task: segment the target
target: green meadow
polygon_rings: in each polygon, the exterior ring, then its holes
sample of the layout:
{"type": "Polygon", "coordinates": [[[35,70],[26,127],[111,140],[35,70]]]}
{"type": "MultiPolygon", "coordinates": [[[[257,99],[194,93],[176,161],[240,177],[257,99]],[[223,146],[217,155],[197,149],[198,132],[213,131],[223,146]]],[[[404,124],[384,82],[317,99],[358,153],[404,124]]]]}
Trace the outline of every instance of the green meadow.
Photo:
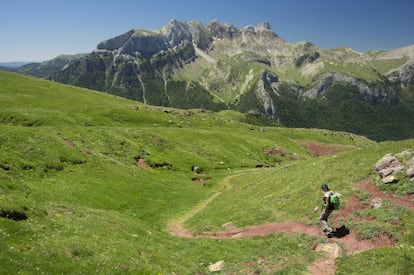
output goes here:
{"type": "MultiPolygon", "coordinates": [[[[11,73],[0,72],[0,274],[209,274],[208,265],[225,260],[224,274],[306,274],[309,266],[325,255],[312,249],[315,243],[325,243],[328,239],[301,234],[276,233],[265,236],[236,239],[184,238],[171,235],[168,230],[169,225],[186,217],[195,208],[201,209],[184,222],[185,227],[192,232],[222,231],[224,223],[231,222],[239,228],[266,223],[289,221],[318,226],[319,213],[313,209],[321,204],[320,184],[327,182],[342,195],[343,205],[353,195],[365,203],[366,195],[355,187],[359,181],[369,178],[375,179],[373,165],[387,153],[398,153],[414,147],[414,140],[378,143],[354,134],[316,129],[294,129],[256,126],[245,123],[243,115],[230,111],[214,113],[203,110],[184,110],[150,106],[111,95],[11,73]],[[304,142],[340,146],[345,150],[332,155],[316,157],[304,147],[304,142]],[[191,170],[198,166],[198,173],[191,170]]],[[[350,230],[355,230],[363,238],[374,238],[377,231],[387,234],[398,242],[395,246],[375,249],[341,258],[336,261],[338,274],[411,274],[414,264],[414,213],[387,201],[382,209],[368,209],[355,213],[355,217],[370,217],[358,223],[352,217],[343,221],[350,230]],[[392,219],[398,215],[398,222],[392,219]]],[[[399,196],[414,192],[413,182],[403,179],[399,187],[382,188],[399,196]]]]}

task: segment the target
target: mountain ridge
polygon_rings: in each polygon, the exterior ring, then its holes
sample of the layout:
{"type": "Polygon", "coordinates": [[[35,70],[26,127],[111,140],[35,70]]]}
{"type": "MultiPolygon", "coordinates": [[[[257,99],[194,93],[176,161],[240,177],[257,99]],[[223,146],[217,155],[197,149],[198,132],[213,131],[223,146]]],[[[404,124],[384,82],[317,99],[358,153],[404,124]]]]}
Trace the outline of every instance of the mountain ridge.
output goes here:
{"type": "Polygon", "coordinates": [[[214,111],[230,109],[246,113],[252,123],[293,127],[309,127],[348,131],[365,135],[376,140],[401,139],[414,136],[406,122],[414,117],[414,107],[410,107],[413,92],[414,74],[414,45],[385,52],[378,51],[362,53],[346,47],[328,50],[307,42],[289,43],[275,33],[269,23],[264,22],[254,26],[249,25],[241,28],[214,20],[205,25],[196,20],[189,22],[183,22],[172,19],[166,26],[154,31],[135,29],[98,43],[96,50],[67,64],[46,77],[55,81],[98,90],[154,105],[175,107],[184,109],[202,108],[214,111]],[[380,133],[385,126],[384,118],[391,107],[396,114],[392,119],[392,123],[397,125],[398,134],[380,133]],[[347,118],[345,107],[338,112],[337,98],[342,98],[341,103],[357,105],[356,112],[347,118]],[[365,125],[353,127],[354,120],[363,120],[365,125]],[[320,108],[328,112],[317,120],[311,117],[319,117],[320,108]],[[363,111],[364,108],[376,114],[370,115],[363,111]],[[374,123],[378,129],[370,129],[374,123]]]}

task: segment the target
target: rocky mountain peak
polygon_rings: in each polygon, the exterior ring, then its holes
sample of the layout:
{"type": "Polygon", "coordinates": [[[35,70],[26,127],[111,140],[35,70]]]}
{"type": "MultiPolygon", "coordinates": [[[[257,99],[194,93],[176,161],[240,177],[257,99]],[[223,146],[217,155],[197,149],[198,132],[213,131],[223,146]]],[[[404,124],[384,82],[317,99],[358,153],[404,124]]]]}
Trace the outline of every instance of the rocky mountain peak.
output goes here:
{"type": "Polygon", "coordinates": [[[236,36],[236,35],[239,31],[235,26],[228,24],[219,22],[218,20],[214,20],[212,21],[206,25],[206,27],[212,37],[223,39],[225,38],[230,39],[236,36]]]}
{"type": "Polygon", "coordinates": [[[102,42],[97,45],[97,49],[102,50],[107,50],[112,51],[118,49],[123,45],[124,45],[129,38],[135,33],[135,30],[130,30],[130,31],[110,39],[106,40],[102,42]]]}
{"type": "Polygon", "coordinates": [[[271,23],[265,22],[261,22],[263,23],[259,23],[255,28],[255,31],[258,32],[269,31],[273,32],[272,28],[270,24],[271,23]]]}
{"type": "Polygon", "coordinates": [[[165,36],[168,42],[171,47],[177,46],[179,43],[183,41],[183,40],[192,41],[192,34],[190,30],[190,24],[185,22],[177,21],[179,20],[172,19],[166,26],[161,29],[161,33],[165,36]]]}

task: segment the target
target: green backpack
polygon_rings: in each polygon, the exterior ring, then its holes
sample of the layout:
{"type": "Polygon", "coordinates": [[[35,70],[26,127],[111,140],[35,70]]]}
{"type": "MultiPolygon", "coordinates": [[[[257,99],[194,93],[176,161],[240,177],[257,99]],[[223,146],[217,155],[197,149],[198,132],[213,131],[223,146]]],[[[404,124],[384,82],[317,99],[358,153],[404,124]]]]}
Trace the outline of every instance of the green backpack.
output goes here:
{"type": "Polygon", "coordinates": [[[331,194],[329,198],[329,201],[331,208],[336,210],[339,209],[340,203],[339,197],[334,193],[332,191],[331,194]]]}

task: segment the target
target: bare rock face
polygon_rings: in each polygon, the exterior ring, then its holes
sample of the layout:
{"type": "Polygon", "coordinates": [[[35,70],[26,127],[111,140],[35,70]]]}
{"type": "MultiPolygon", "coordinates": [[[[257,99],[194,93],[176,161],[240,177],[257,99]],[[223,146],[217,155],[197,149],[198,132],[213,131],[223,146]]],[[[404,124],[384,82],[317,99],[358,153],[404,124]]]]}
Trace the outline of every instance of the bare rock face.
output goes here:
{"type": "Polygon", "coordinates": [[[135,31],[134,30],[130,30],[130,31],[115,37],[111,39],[106,40],[102,42],[97,45],[97,49],[102,50],[107,50],[112,51],[118,49],[123,45],[124,45],[129,38],[133,35],[135,31]]]}
{"type": "Polygon", "coordinates": [[[120,54],[132,55],[139,53],[140,57],[149,58],[154,55],[162,51],[166,51],[169,48],[168,39],[167,37],[161,35],[141,36],[142,35],[136,36],[134,35],[126,42],[120,50],[120,54]]]}
{"type": "Polygon", "coordinates": [[[356,87],[366,100],[372,104],[375,104],[379,102],[389,102],[390,100],[388,95],[386,91],[382,87],[376,86],[370,86],[363,82],[357,79],[341,73],[333,73],[331,72],[320,75],[312,88],[304,92],[303,96],[314,99],[318,97],[323,96],[327,89],[336,83],[341,83],[352,86],[356,87]]]}
{"type": "Polygon", "coordinates": [[[267,22],[261,22],[263,23],[259,23],[255,28],[256,33],[257,32],[272,31],[272,29],[271,25],[267,22]]]}
{"type": "Polygon", "coordinates": [[[165,27],[161,29],[161,33],[165,36],[167,42],[170,47],[174,47],[181,43],[183,41],[192,41],[193,39],[192,34],[190,30],[190,24],[185,22],[181,22],[176,20],[171,20],[165,27]]]}
{"type": "Polygon", "coordinates": [[[262,74],[261,79],[258,81],[256,89],[256,96],[258,100],[262,105],[262,107],[267,115],[268,115],[272,116],[276,114],[276,110],[271,95],[269,94],[269,90],[271,90],[273,85],[278,82],[278,77],[275,75],[269,72],[264,71],[262,74]]]}
{"type": "Polygon", "coordinates": [[[99,50],[116,51],[120,54],[135,56],[139,56],[145,58],[149,58],[154,55],[164,51],[166,51],[186,42],[188,43],[193,41],[193,35],[191,30],[195,30],[190,23],[182,22],[176,20],[172,20],[158,32],[138,30],[132,30],[116,37],[102,42],[98,44],[97,49],[99,50]]]}
{"type": "Polygon", "coordinates": [[[414,83],[414,62],[412,62],[401,67],[396,70],[391,72],[386,75],[386,77],[392,81],[397,82],[399,82],[403,84],[414,83]]]}
{"type": "Polygon", "coordinates": [[[240,35],[240,30],[234,26],[228,24],[222,23],[216,20],[213,21],[206,25],[206,27],[211,35],[213,37],[219,39],[231,39],[239,35],[240,35]]]}

